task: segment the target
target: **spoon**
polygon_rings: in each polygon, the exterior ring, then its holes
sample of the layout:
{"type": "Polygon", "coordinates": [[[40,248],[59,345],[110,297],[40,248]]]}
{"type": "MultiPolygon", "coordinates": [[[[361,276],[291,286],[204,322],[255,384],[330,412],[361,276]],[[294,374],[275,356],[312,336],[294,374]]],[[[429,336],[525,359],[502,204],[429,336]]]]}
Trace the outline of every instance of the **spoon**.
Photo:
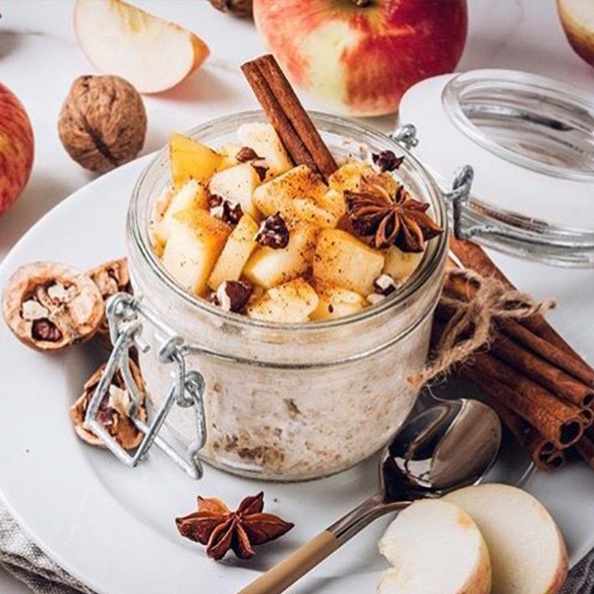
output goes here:
{"type": "Polygon", "coordinates": [[[450,491],[478,482],[487,472],[496,460],[501,444],[501,426],[498,416],[490,407],[476,400],[459,399],[448,401],[442,401],[412,418],[402,427],[383,451],[379,463],[380,487],[379,491],[239,592],[239,594],[280,594],[374,520],[387,513],[402,510],[418,499],[439,497],[450,491]]]}

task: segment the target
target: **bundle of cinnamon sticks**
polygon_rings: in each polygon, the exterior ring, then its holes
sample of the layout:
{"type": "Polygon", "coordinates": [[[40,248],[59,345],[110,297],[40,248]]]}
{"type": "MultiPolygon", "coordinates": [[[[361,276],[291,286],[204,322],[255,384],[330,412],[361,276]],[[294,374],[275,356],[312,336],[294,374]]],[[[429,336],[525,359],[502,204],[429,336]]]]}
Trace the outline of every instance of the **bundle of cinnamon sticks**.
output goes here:
{"type": "MultiPolygon", "coordinates": [[[[457,370],[458,376],[479,386],[506,425],[539,468],[553,470],[563,466],[568,452],[575,449],[594,469],[594,371],[548,323],[543,316],[538,315],[520,320],[512,319],[499,319],[494,322],[492,342],[488,351],[476,354],[457,370]]],[[[515,288],[480,247],[468,241],[451,239],[451,250],[463,266],[476,272],[487,278],[494,278],[510,288],[515,288]]],[[[445,294],[464,300],[472,299],[475,287],[455,276],[448,278],[444,287],[445,294]]],[[[436,315],[436,329],[437,333],[451,314],[446,308],[439,306],[436,315]]]]}
{"type": "MultiPolygon", "coordinates": [[[[488,351],[476,354],[456,371],[458,375],[480,387],[507,426],[538,467],[548,470],[556,469],[564,465],[568,451],[577,451],[594,469],[594,371],[546,321],[542,315],[523,319],[499,319],[495,321],[493,340],[488,351]]],[[[338,168],[336,162],[273,56],[266,55],[244,64],[242,70],[267,116],[295,164],[304,164],[326,179],[338,168]]],[[[474,271],[486,278],[494,278],[510,288],[515,288],[480,247],[470,242],[452,239],[451,250],[463,267],[474,271]]],[[[454,276],[449,276],[443,291],[459,300],[472,300],[475,289],[472,284],[454,276]]],[[[436,313],[435,334],[439,333],[454,313],[441,303],[436,313]]]]}

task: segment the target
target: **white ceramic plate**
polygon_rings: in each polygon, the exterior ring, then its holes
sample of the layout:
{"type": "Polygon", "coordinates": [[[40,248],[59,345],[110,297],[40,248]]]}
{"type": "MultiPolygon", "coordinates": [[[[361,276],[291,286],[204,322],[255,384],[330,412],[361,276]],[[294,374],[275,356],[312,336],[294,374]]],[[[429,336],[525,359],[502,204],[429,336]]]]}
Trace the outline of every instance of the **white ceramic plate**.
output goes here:
{"type": "MultiPolygon", "coordinates": [[[[56,562],[101,594],[195,594],[232,594],[299,544],[327,526],[374,490],[376,472],[374,460],[329,479],[293,485],[266,484],[232,477],[208,467],[202,482],[193,482],[155,451],[139,469],[131,470],[121,465],[110,453],[87,447],[74,436],[67,409],[79,394],[83,382],[100,362],[99,353],[88,347],[57,356],[40,355],[17,342],[1,322],[0,327],[0,492],[7,505],[33,538],[56,562]],[[223,497],[232,507],[244,496],[264,489],[267,509],[295,522],[297,527],[280,541],[259,548],[259,554],[248,564],[241,564],[231,556],[221,564],[207,558],[201,547],[178,537],[173,518],[193,511],[197,494],[223,497]]],[[[37,259],[63,261],[83,269],[124,254],[124,225],[128,199],[135,181],[147,161],[143,159],[103,177],[72,195],[33,227],[6,259],[0,269],[0,288],[17,266],[37,259]]],[[[568,541],[572,562],[577,561],[594,543],[594,472],[576,464],[553,476],[536,474],[527,485],[555,514],[568,541]]],[[[594,319],[594,278],[591,272],[555,271],[502,258],[503,266],[522,287],[539,295],[558,295],[565,314],[561,326],[576,343],[586,347],[590,359],[594,360],[594,346],[590,338],[591,328],[578,321],[594,319]]],[[[376,552],[376,542],[390,518],[385,518],[361,534],[292,590],[303,594],[318,593],[373,592],[380,574],[386,565],[376,552]]],[[[505,462],[496,472],[509,481],[505,462]]]]}

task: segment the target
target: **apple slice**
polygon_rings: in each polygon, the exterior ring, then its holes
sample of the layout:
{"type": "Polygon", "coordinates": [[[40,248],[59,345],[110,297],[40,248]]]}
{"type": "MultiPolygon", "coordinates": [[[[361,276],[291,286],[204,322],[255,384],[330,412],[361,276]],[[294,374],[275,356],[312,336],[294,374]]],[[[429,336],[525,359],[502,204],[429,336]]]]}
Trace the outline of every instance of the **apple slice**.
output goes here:
{"type": "Polygon", "coordinates": [[[315,247],[317,231],[313,226],[302,223],[290,231],[289,243],[285,248],[275,249],[268,247],[260,247],[252,254],[243,271],[246,278],[256,285],[267,289],[288,281],[306,272],[311,264],[315,247]]]}
{"type": "Polygon", "coordinates": [[[485,484],[465,488],[449,494],[443,499],[458,505],[472,516],[484,537],[490,552],[493,572],[493,594],[554,594],[560,590],[567,576],[568,562],[565,543],[555,522],[546,509],[532,496],[519,488],[500,484],[485,484]]]}
{"type": "Polygon", "coordinates": [[[225,281],[234,281],[239,280],[244,267],[256,245],[255,237],[258,231],[258,224],[248,215],[245,213],[229,237],[209,279],[208,284],[213,291],[216,291],[221,283],[225,281]]]}
{"type": "MultiPolygon", "coordinates": [[[[379,543],[379,550],[394,567],[384,573],[378,588],[379,594],[489,594],[491,586],[491,568],[488,549],[479,530],[472,518],[457,505],[439,500],[416,501],[398,516],[389,527],[379,543]]],[[[513,590],[509,590],[505,594],[520,594],[513,590]]]]}
{"type": "Polygon", "coordinates": [[[75,30],[79,43],[90,62],[101,72],[118,75],[129,81],[140,93],[157,93],[172,88],[197,69],[209,55],[209,49],[205,42],[189,31],[176,24],[152,15],[121,0],[77,0],[75,7],[75,30]]]}
{"type": "Polygon", "coordinates": [[[252,318],[274,322],[295,323],[308,321],[310,315],[316,308],[318,304],[318,296],[312,287],[302,278],[298,278],[289,282],[270,289],[263,297],[248,305],[247,310],[247,315],[252,318]]]}
{"type": "Polygon", "coordinates": [[[176,281],[188,291],[200,296],[206,288],[209,276],[220,254],[231,231],[230,227],[204,210],[192,208],[178,213],[173,217],[170,228],[170,235],[164,250],[162,260],[163,264],[176,281]]]}
{"type": "Polygon", "coordinates": [[[315,278],[358,293],[363,296],[373,293],[373,283],[380,275],[384,266],[384,255],[380,252],[371,248],[352,235],[344,231],[336,229],[326,229],[320,234],[314,258],[313,269],[315,278]]]}
{"type": "Polygon", "coordinates": [[[194,179],[207,182],[220,166],[224,157],[208,147],[194,140],[179,134],[172,133],[170,139],[170,164],[173,183],[176,188],[181,188],[189,179],[194,179]]]}
{"type": "Polygon", "coordinates": [[[279,137],[274,128],[270,124],[258,123],[249,123],[240,126],[237,133],[242,145],[250,148],[254,150],[258,156],[266,160],[267,164],[274,175],[278,175],[291,169],[292,165],[289,157],[279,137]]]}
{"type": "Polygon", "coordinates": [[[250,215],[254,219],[259,220],[260,215],[253,201],[253,195],[255,190],[261,183],[259,176],[253,166],[249,163],[245,163],[228,168],[214,174],[210,180],[209,187],[211,194],[216,194],[226,199],[232,204],[240,203],[243,213],[250,215]]]}

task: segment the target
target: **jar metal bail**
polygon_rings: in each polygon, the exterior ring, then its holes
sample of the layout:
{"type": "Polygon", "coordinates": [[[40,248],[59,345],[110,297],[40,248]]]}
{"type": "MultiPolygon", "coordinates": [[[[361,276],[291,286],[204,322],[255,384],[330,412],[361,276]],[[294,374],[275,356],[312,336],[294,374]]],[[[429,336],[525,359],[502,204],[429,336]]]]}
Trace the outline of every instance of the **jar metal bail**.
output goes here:
{"type": "Polygon", "coordinates": [[[203,398],[205,386],[203,377],[199,372],[186,370],[184,340],[169,328],[143,303],[141,297],[134,297],[126,293],[118,293],[109,300],[106,309],[113,349],[104,371],[87,409],[85,422],[94,433],[101,438],[108,449],[122,462],[130,467],[135,467],[145,458],[153,444],[163,451],[171,460],[193,479],[198,480],[203,476],[203,468],[197,454],[206,442],[206,424],[203,398]],[[151,348],[142,337],[143,320],[155,326],[160,341],[157,346],[159,362],[172,366],[172,380],[166,396],[154,416],[150,425],[145,424],[137,413],[140,396],[130,368],[130,350],[135,347],[145,353],[151,348]],[[144,436],[136,452],[131,456],[97,420],[100,405],[108,395],[111,380],[118,370],[121,374],[133,404],[130,417],[137,428],[144,436]],[[184,452],[158,434],[174,404],[183,408],[193,408],[196,422],[196,443],[184,452]]]}

